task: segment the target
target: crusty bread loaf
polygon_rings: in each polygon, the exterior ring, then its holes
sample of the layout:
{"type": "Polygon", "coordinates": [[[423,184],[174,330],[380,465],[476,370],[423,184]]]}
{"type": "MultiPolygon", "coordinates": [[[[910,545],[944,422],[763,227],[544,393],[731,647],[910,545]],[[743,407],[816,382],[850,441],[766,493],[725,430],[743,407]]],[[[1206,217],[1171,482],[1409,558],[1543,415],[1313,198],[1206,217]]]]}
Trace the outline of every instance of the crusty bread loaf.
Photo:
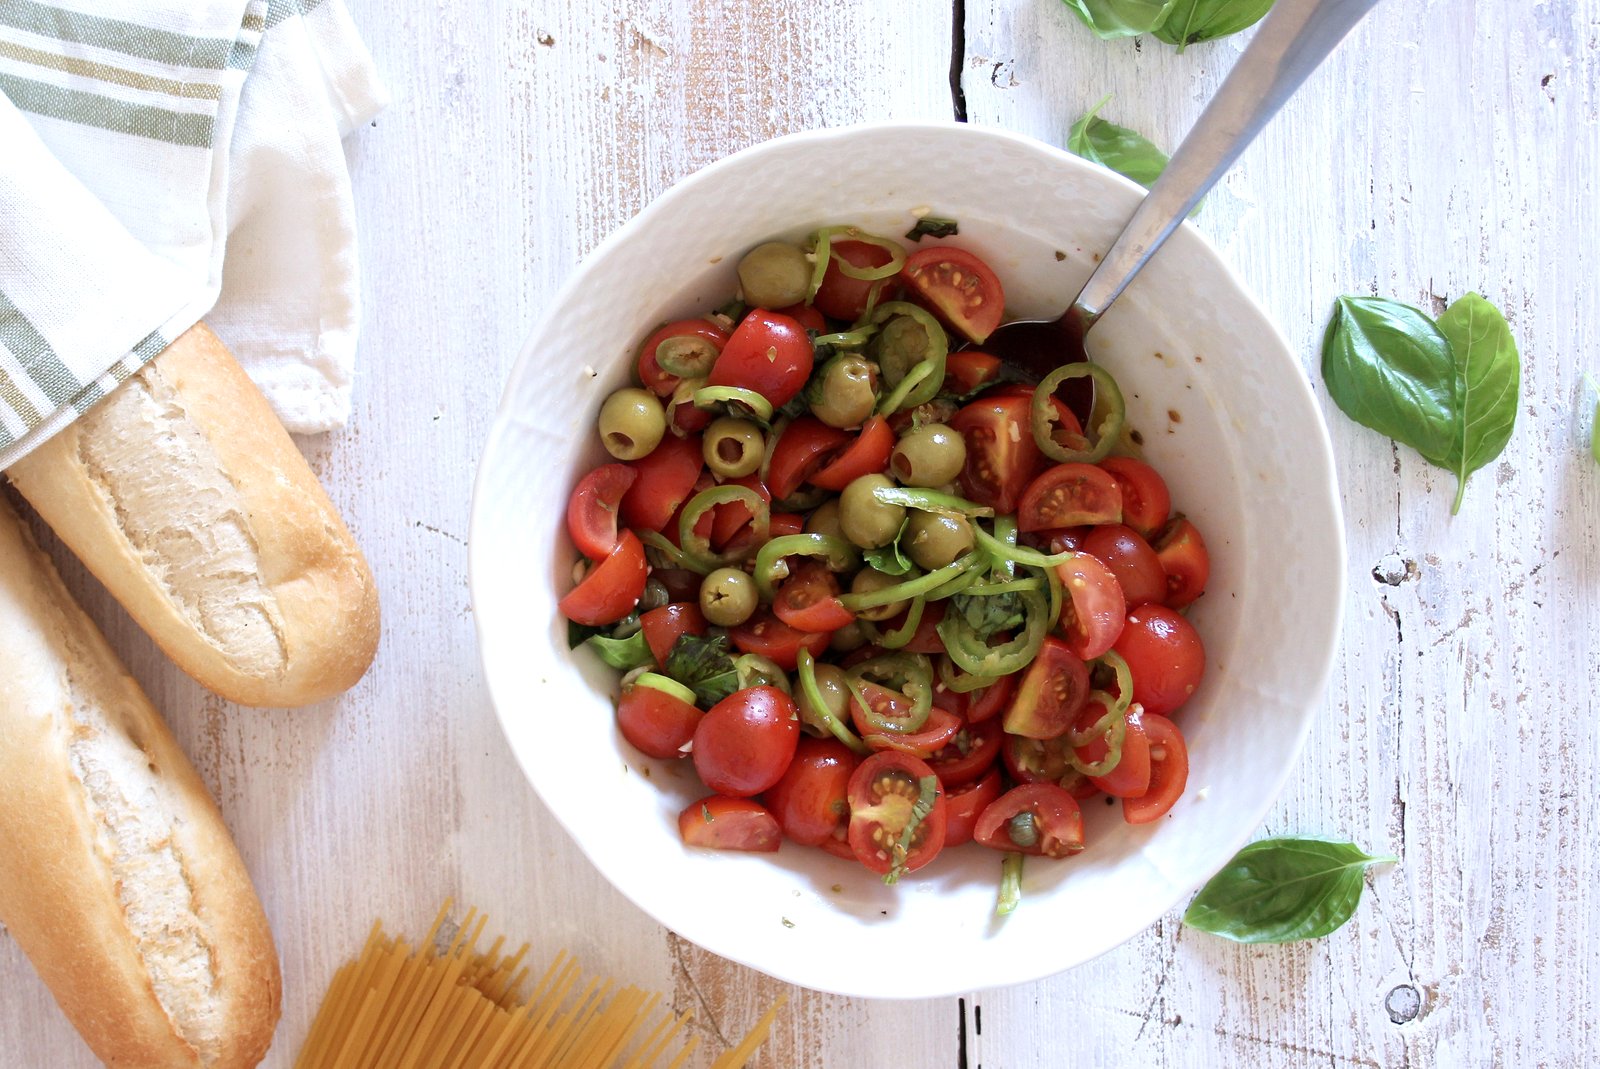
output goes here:
{"type": "Polygon", "coordinates": [[[199,323],[82,417],[7,471],[12,481],[55,531],[175,662],[203,685],[232,701],[259,706],[300,706],[336,695],[358,680],[372,660],[378,637],[378,599],[366,562],[314,475],[254,384],[211,331],[199,323]]]}
{"type": "Polygon", "coordinates": [[[67,590],[8,504],[0,496],[0,917],[94,1053],[109,1065],[134,1069],[255,1067],[270,1042],[280,1011],[280,976],[268,925],[237,850],[198,776],[143,693],[67,590]]]}

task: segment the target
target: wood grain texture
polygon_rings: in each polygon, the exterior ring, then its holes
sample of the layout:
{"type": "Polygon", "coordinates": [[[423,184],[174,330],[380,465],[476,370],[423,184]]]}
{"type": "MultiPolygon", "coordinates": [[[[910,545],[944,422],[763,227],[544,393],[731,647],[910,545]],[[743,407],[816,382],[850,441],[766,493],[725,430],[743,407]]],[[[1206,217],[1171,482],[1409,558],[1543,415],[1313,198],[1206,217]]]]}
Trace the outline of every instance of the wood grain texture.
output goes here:
{"type": "MultiPolygon", "coordinates": [[[[446,895],[486,907],[497,930],[534,939],[536,958],[567,946],[591,968],[669,993],[677,1009],[696,1009],[707,1056],[742,1033],[778,992],[791,998],[759,1066],[1392,1066],[1588,1065],[1598,1057],[1586,1012],[1596,996],[1600,832],[1586,793],[1597,769],[1600,472],[1587,455],[1590,403],[1579,374],[1600,369],[1600,328],[1590,307],[1600,239],[1600,0],[1501,5],[1389,0],[1311,82],[1208,201],[1197,221],[1282,326],[1318,389],[1317,342],[1334,295],[1378,292],[1430,308],[1474,287],[1507,311],[1524,357],[1524,410],[1505,457],[1476,476],[1459,517],[1449,518],[1452,477],[1348,421],[1327,402],[1349,528],[1351,566],[1343,656],[1296,776],[1263,831],[1341,835],[1403,859],[1375,875],[1356,921],[1324,941],[1287,948],[1239,948],[1181,928],[1174,913],[1103,959],[1040,984],[909,1005],[803,993],[701,951],[654,924],[596,874],[519,778],[480,682],[465,575],[471,475],[503,380],[527,331],[581,254],[678,178],[737,148],[788,131],[874,118],[949,118],[953,6],[946,0],[643,0],[350,3],[397,101],[349,146],[362,234],[366,320],[352,426],[302,444],[370,555],[384,595],[386,634],[373,673],[345,699],[301,712],[244,711],[211,698],[179,674],[77,567],[63,568],[217,793],[274,922],[285,967],[285,1018],[267,1065],[289,1066],[325,984],[377,916],[418,934],[446,895]]],[[[1107,116],[1174,146],[1239,53],[1241,38],[1174,51],[1154,40],[1099,42],[1056,0],[966,0],[961,81],[969,116],[1063,144],[1071,122],[1108,92],[1107,116]]],[[[93,1065],[9,939],[0,939],[0,1065],[93,1065]]]]}

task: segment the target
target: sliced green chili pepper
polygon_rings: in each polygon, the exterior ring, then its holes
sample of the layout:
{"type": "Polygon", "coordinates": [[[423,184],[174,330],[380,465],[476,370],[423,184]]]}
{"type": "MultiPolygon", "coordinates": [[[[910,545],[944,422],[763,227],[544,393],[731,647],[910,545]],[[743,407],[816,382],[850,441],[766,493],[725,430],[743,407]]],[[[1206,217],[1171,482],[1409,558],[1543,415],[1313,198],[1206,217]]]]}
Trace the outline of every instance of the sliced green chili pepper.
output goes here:
{"type": "Polygon", "coordinates": [[[881,415],[891,415],[906,407],[916,407],[906,403],[907,399],[915,389],[931,376],[933,369],[931,365],[924,362],[916,365],[890,392],[885,395],[878,405],[877,412],[881,415]]]}
{"type": "Polygon", "coordinates": [[[1052,568],[1039,569],[1046,579],[1049,593],[1048,608],[1049,629],[1053,631],[1059,621],[1064,604],[1064,589],[1062,581],[1056,569],[1052,568]]]}
{"type": "Polygon", "coordinates": [[[651,672],[645,672],[634,678],[631,685],[648,687],[673,696],[691,705],[696,703],[695,694],[690,688],[667,676],[651,672]]]}
{"type": "Polygon", "coordinates": [[[939,659],[938,668],[941,683],[948,689],[957,693],[967,694],[983,689],[996,683],[1000,677],[974,674],[963,671],[947,655],[939,659]]]}
{"type": "Polygon", "coordinates": [[[685,552],[660,533],[653,531],[641,531],[638,536],[645,545],[660,552],[673,566],[687,570],[703,576],[708,574],[719,566],[716,561],[685,552]]]}
{"type": "Polygon", "coordinates": [[[755,391],[733,386],[708,386],[696,390],[693,395],[694,404],[701,408],[708,408],[723,402],[742,406],[750,411],[758,421],[765,423],[771,420],[774,414],[774,408],[765,396],[755,391]]]}
{"type": "Polygon", "coordinates": [[[1097,463],[1108,455],[1120,437],[1126,418],[1126,404],[1115,378],[1103,367],[1092,363],[1083,362],[1062,365],[1045,377],[1035,389],[1031,407],[1031,427],[1036,444],[1045,455],[1059,462],[1097,463]],[[1102,415],[1100,422],[1093,428],[1096,436],[1093,446],[1086,450],[1071,450],[1060,444],[1050,433],[1058,414],[1051,398],[1065,380],[1086,377],[1093,378],[1096,390],[1095,412],[1102,415]]]}
{"type": "Polygon", "coordinates": [[[798,651],[797,664],[797,674],[802,695],[817,717],[837,740],[859,755],[864,756],[872,752],[828,707],[821,695],[815,676],[815,660],[811,652],[803,647],[798,651]]]}
{"type": "Polygon", "coordinates": [[[1006,916],[1013,912],[1019,903],[1021,895],[1021,881],[1024,854],[1009,851],[1003,859],[1001,879],[996,910],[997,916],[1006,916]]]}
{"type": "Polygon", "coordinates": [[[1104,691],[1091,691],[1088,700],[1101,702],[1108,710],[1086,731],[1068,731],[1067,739],[1074,751],[1067,755],[1073,767],[1084,776],[1097,777],[1108,775],[1120,763],[1127,725],[1126,712],[1116,709],[1116,699],[1104,691]],[[1108,749],[1103,758],[1096,762],[1086,762],[1077,757],[1075,750],[1103,737],[1108,749]]]}
{"type": "Polygon", "coordinates": [[[1022,630],[1011,639],[992,645],[971,627],[960,613],[947,613],[936,628],[951,660],[963,670],[974,675],[993,676],[1011,674],[1027,666],[1037,654],[1048,632],[1047,621],[1048,608],[1043,596],[1037,590],[1024,592],[1020,596],[1024,605],[1024,622],[1022,630]]]}
{"type": "Polygon", "coordinates": [[[742,654],[733,660],[734,667],[739,689],[760,686],[770,686],[778,688],[787,694],[791,692],[790,684],[787,675],[781,667],[770,658],[756,654],[742,654]]]}
{"type": "Polygon", "coordinates": [[[717,562],[713,567],[735,560],[738,555],[719,557],[712,552],[708,539],[694,532],[695,526],[705,513],[717,506],[737,501],[746,505],[752,515],[752,524],[757,542],[766,543],[770,530],[770,507],[755,491],[742,486],[727,484],[708,489],[697,494],[684,505],[679,525],[680,545],[684,553],[691,557],[717,562]]]}
{"type": "Polygon", "coordinates": [[[1131,670],[1124,658],[1114,650],[1108,650],[1105,654],[1091,662],[1091,669],[1105,668],[1110,670],[1114,675],[1118,695],[1114,708],[1118,714],[1125,714],[1131,704],[1133,689],[1133,684],[1131,670]]]}
{"type": "Polygon", "coordinates": [[[655,360],[663,372],[681,378],[697,378],[706,376],[719,355],[719,349],[708,340],[697,335],[683,335],[667,338],[656,347],[655,360]]]}
{"type": "MultiPolygon", "coordinates": [[[[993,524],[993,535],[995,539],[1012,550],[1017,546],[1018,535],[1015,517],[1008,515],[1002,515],[995,518],[993,524]]],[[[1015,577],[1015,562],[1008,558],[995,563],[994,570],[1006,578],[1015,577]]]]}
{"type": "Polygon", "coordinates": [[[775,593],[775,583],[788,575],[788,568],[783,562],[785,557],[801,555],[824,558],[830,570],[837,572],[848,570],[859,560],[859,555],[853,546],[836,537],[814,533],[800,533],[773,538],[763,543],[755,558],[753,575],[757,588],[764,600],[771,601],[775,593]]]}
{"type": "Polygon", "coordinates": [[[839,349],[858,349],[864,346],[877,331],[877,327],[869,324],[858,329],[816,336],[812,344],[817,348],[828,347],[839,349]]]}
{"type": "Polygon", "coordinates": [[[1052,568],[1069,560],[1073,554],[1073,550],[1055,554],[1045,554],[1024,546],[1008,545],[974,525],[973,530],[977,545],[997,564],[1008,561],[1038,568],[1052,568]]]}
{"type": "Polygon", "coordinates": [[[981,555],[975,551],[960,558],[951,564],[900,583],[871,592],[842,594],[839,599],[845,608],[853,612],[890,604],[928,593],[972,568],[980,561],[981,555]]]}
{"type": "Polygon", "coordinates": [[[879,407],[880,414],[888,414],[932,401],[944,382],[949,344],[945,331],[931,313],[916,305],[901,301],[891,301],[880,306],[872,313],[872,321],[883,328],[873,340],[872,354],[876,358],[889,393],[879,407]],[[925,340],[919,352],[906,352],[913,328],[920,329],[925,340]],[[905,384],[921,368],[926,368],[912,387],[906,389],[905,384]]]}
{"type": "Polygon", "coordinates": [[[990,517],[994,515],[993,509],[954,495],[932,490],[891,486],[881,486],[873,489],[873,497],[880,502],[887,504],[895,504],[928,512],[946,514],[956,514],[973,517],[990,517]]]}
{"type": "Polygon", "coordinates": [[[813,272],[806,301],[811,304],[822,283],[833,255],[832,242],[837,237],[882,247],[892,255],[886,264],[876,268],[859,268],[839,257],[838,264],[841,275],[863,281],[873,281],[893,277],[903,268],[906,257],[903,248],[893,241],[863,232],[851,225],[820,228],[813,237],[813,272]]]}
{"type": "Polygon", "coordinates": [[[904,624],[900,627],[883,633],[878,643],[887,649],[897,650],[902,648],[910,642],[920,625],[924,613],[926,598],[921,596],[912,599],[904,624]]]}
{"type": "Polygon", "coordinates": [[[890,735],[914,734],[925,726],[932,707],[932,663],[926,655],[897,653],[881,655],[859,663],[846,672],[847,685],[860,707],[864,720],[876,729],[890,735]],[[863,682],[871,682],[897,692],[912,701],[912,708],[906,716],[890,718],[877,710],[866,700],[858,684],[863,682]]]}
{"type": "Polygon", "coordinates": [[[936,776],[919,777],[919,794],[906,825],[893,850],[893,863],[889,871],[882,877],[884,884],[893,885],[905,871],[905,863],[908,858],[916,830],[931,813],[937,801],[939,784],[936,776]]]}
{"type": "Polygon", "coordinates": [[[929,591],[926,596],[929,601],[944,600],[968,589],[982,578],[983,573],[981,567],[975,566],[957,575],[948,581],[929,591]]]}
{"type": "Polygon", "coordinates": [[[975,596],[985,596],[1041,589],[1042,581],[1037,578],[1023,578],[998,581],[977,582],[965,589],[964,593],[975,596]]]}

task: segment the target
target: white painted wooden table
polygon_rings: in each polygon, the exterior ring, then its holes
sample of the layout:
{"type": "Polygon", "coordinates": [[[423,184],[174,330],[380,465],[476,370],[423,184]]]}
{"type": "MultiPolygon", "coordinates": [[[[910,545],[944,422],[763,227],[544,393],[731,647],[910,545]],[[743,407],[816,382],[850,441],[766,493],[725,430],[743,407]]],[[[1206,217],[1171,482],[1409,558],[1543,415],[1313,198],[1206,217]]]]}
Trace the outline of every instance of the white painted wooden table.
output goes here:
{"type": "MultiPolygon", "coordinates": [[[[1106,958],[1043,983],[917,1004],[849,1000],[795,991],[759,1067],[1162,1065],[1579,1066],[1600,1058],[1590,1019],[1600,977],[1600,824],[1591,801],[1599,761],[1600,471],[1587,454],[1591,401],[1579,373],[1600,368],[1595,281],[1600,245],[1600,0],[1480,4],[1387,0],[1251,150],[1197,219],[1296,343],[1314,384],[1320,332],[1337,293],[1381,293],[1432,308],[1474,287],[1506,309],[1524,354],[1524,411],[1504,459],[1477,475],[1459,517],[1450,518],[1451,477],[1346,420],[1329,404],[1352,553],[1343,655],[1297,774],[1263,830],[1344,836],[1403,860],[1375,877],[1356,921],[1321,943],[1247,950],[1180,928],[1176,912],[1106,958]]],[[[587,249],[676,179],[730,151],[783,132],[868,119],[966,116],[1062,143],[1072,121],[1108,91],[1107,116],[1175,145],[1240,51],[1239,38],[1176,52],[1154,41],[1099,42],[1056,0],[964,0],[859,0],[432,0],[410,5],[351,0],[397,103],[351,142],[368,303],[355,417],[346,431],[302,443],[370,554],[385,595],[385,636],[374,672],[342,701],[294,713],[235,709],[182,677],[75,566],[66,571],[217,792],[275,925],[285,973],[285,1015],[268,1065],[289,1066],[332,969],[355,950],[374,916],[418,934],[446,895],[487,908],[497,929],[535,939],[539,957],[568,946],[591,968],[670,993],[677,1008],[695,1008],[711,1051],[741,1034],[784,985],[706,954],[657,926],[603,883],[521,780],[496,725],[479,675],[466,581],[468,501],[474,467],[504,375],[545,302],[587,249]]],[[[0,1066],[81,1066],[93,1063],[10,940],[0,940],[0,1066]]]]}

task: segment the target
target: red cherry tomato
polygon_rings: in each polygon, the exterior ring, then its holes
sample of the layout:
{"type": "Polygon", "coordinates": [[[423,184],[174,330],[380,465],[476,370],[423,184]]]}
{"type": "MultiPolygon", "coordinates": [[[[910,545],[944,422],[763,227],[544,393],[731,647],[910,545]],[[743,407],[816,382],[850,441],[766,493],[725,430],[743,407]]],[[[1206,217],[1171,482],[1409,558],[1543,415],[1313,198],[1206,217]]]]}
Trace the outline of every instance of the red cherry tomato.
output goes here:
{"type": "MultiPolygon", "coordinates": [[[[711,510],[714,517],[709,534],[712,546],[723,550],[754,518],[748,505],[738,501],[732,501],[716,506],[711,510]]],[[[751,490],[770,506],[772,494],[755,473],[743,477],[727,480],[723,485],[744,487],[751,490]]]]}
{"type": "Polygon", "coordinates": [[[824,489],[840,492],[858,476],[886,471],[896,439],[886,419],[881,416],[873,416],[864,424],[857,438],[810,477],[811,484],[824,489]]]}
{"type": "Polygon", "coordinates": [[[794,756],[799,736],[798,711],[788,695],[772,686],[762,686],[740,689],[718,703],[702,717],[693,734],[691,757],[701,780],[714,791],[735,797],[748,797],[769,789],[781,778],[794,756]]]}
{"type": "Polygon", "coordinates": [[[1019,736],[1005,735],[1002,749],[1002,761],[1011,778],[1018,783],[1051,783],[1061,786],[1080,801],[1099,793],[1098,789],[1072,765],[1071,757],[1075,755],[1067,735],[1049,740],[1027,739],[1019,736]]]}
{"type": "Polygon", "coordinates": [[[1103,469],[1090,464],[1064,463],[1050,468],[1031,481],[1020,498],[1017,513],[1018,530],[1025,532],[1090,524],[1119,523],[1122,515],[1121,492],[1115,476],[1103,469]]]}
{"type": "Polygon", "coordinates": [[[965,350],[949,354],[947,358],[944,392],[962,396],[970,394],[996,378],[1002,365],[998,357],[975,350],[965,350]]]}
{"type": "Polygon", "coordinates": [[[849,815],[848,790],[850,777],[859,763],[857,756],[837,740],[801,737],[793,759],[779,781],[764,794],[765,801],[786,837],[802,845],[819,846],[845,827],[849,815]]]}
{"type": "Polygon", "coordinates": [[[704,430],[713,421],[714,415],[711,409],[698,407],[693,401],[694,391],[704,384],[702,379],[681,381],[664,401],[666,420],[671,431],[678,437],[686,437],[704,430]]]}
{"type": "Polygon", "coordinates": [[[1065,595],[1060,628],[1071,651],[1085,661],[1102,656],[1116,641],[1123,628],[1126,611],[1125,598],[1115,577],[1103,563],[1089,554],[1079,552],[1056,568],[1065,595]]]}
{"type": "Polygon", "coordinates": [[[827,426],[812,416],[802,416],[790,423],[774,446],[768,470],[768,486],[775,499],[782,500],[790,497],[840,449],[851,442],[851,432],[827,426]]]}
{"type": "Polygon", "coordinates": [[[680,835],[685,844],[696,847],[757,852],[774,852],[780,848],[782,836],[774,816],[758,803],[746,798],[713,795],[688,805],[677,818],[680,835]]]}
{"type": "Polygon", "coordinates": [[[649,756],[665,759],[681,758],[687,755],[684,748],[688,745],[703,714],[695,705],[675,695],[648,685],[634,684],[623,688],[617,711],[618,728],[626,741],[649,756]]]}
{"type": "MultiPolygon", "coordinates": [[[[1143,725],[1141,712],[1131,708],[1127,715],[1120,760],[1110,771],[1103,775],[1089,777],[1094,786],[1113,797],[1141,797],[1148,789],[1151,775],[1150,744],[1143,725]]],[[[1076,749],[1076,757],[1086,765],[1102,761],[1109,752],[1108,740],[1101,736],[1076,749]]],[[[1079,732],[1088,732],[1108,710],[1102,702],[1096,699],[1086,704],[1078,717],[1076,727],[1079,732]]]]}
{"type": "Polygon", "coordinates": [[[1193,602],[1203,593],[1209,580],[1210,566],[1209,554],[1199,531],[1191,521],[1181,516],[1175,518],[1160,534],[1155,541],[1154,550],[1164,572],[1166,580],[1165,604],[1170,608],[1179,609],[1193,602]]]}
{"type": "Polygon", "coordinates": [[[1126,660],[1133,678],[1133,700],[1141,704],[1147,713],[1166,716],[1184,704],[1200,684],[1205,671],[1205,653],[1199,636],[1189,621],[1171,609],[1161,605],[1146,605],[1129,612],[1125,625],[1113,648],[1126,660]]]}
{"type": "Polygon", "coordinates": [[[855,616],[838,601],[840,587],[834,576],[820,561],[804,560],[795,566],[791,576],[778,586],[773,603],[773,610],[778,619],[789,626],[803,632],[831,632],[854,622],[855,616]]]}
{"type": "Polygon", "coordinates": [[[946,847],[956,847],[972,841],[973,832],[981,811],[1002,794],[1003,784],[999,769],[992,769],[976,781],[946,792],[946,847]]]}
{"type": "Polygon", "coordinates": [[[667,371],[658,362],[662,356],[702,366],[698,373],[687,377],[703,377],[710,369],[728,340],[728,334],[704,318],[672,322],[658,329],[641,346],[636,362],[639,379],[646,388],[663,397],[670,395],[683,378],[667,371]]]}
{"type": "Polygon", "coordinates": [[[1167,593],[1167,576],[1156,553],[1137,531],[1123,524],[1106,524],[1092,528],[1082,542],[1082,549],[1102,562],[1118,581],[1129,609],[1145,604],[1162,602],[1167,593]]]}
{"type": "Polygon", "coordinates": [[[590,570],[583,580],[557,604],[560,612],[570,620],[583,625],[598,626],[616,622],[630,613],[643,593],[648,571],[642,544],[631,531],[622,531],[616,548],[590,570]]]}
{"type": "Polygon", "coordinates": [[[1084,849],[1082,816],[1078,803],[1064,788],[1048,783],[1032,783],[1013,788],[983,810],[974,829],[974,840],[993,849],[1057,858],[1065,857],[1084,849]]]}
{"type": "Polygon", "coordinates": [[[566,518],[569,534],[580,553],[592,560],[603,558],[616,548],[618,540],[618,511],[622,498],[637,478],[636,470],[620,463],[608,463],[589,472],[576,486],[569,500],[566,518]]]}
{"type": "Polygon", "coordinates": [[[893,257],[891,251],[875,244],[846,239],[830,242],[830,262],[812,304],[828,317],[851,324],[862,317],[874,286],[880,288],[880,300],[894,283],[892,279],[879,282],[849,278],[840,270],[837,261],[841,259],[857,268],[877,268],[888,264],[893,257]]]}
{"type": "Polygon", "coordinates": [[[817,309],[805,304],[796,304],[776,311],[793,319],[808,331],[814,331],[819,334],[828,333],[828,326],[824,317],[817,309]]]}
{"type": "Polygon", "coordinates": [[[631,464],[638,476],[622,497],[620,513],[625,526],[639,530],[662,531],[693,490],[703,468],[702,446],[700,437],[679,438],[668,434],[649,455],[631,464]]]}
{"type": "Polygon", "coordinates": [[[784,405],[803,388],[813,369],[813,347],[804,327],[788,316],[755,308],[747,314],[723,348],[708,378],[708,385],[737,387],[758,392],[776,409],[784,405]]]}
{"type": "MultiPolygon", "coordinates": [[[[930,760],[948,746],[960,730],[964,722],[961,716],[938,706],[932,708],[923,727],[918,731],[899,734],[881,731],[857,715],[858,703],[852,703],[853,721],[864,742],[875,751],[893,750],[925,760],[930,760]]],[[[868,696],[877,705],[874,696],[868,696]]],[[[870,685],[865,683],[863,690],[870,685]]]]}
{"type": "Polygon", "coordinates": [[[869,756],[857,767],[849,783],[850,810],[849,843],[857,859],[871,871],[884,874],[894,869],[910,873],[931,862],[944,846],[946,814],[943,790],[937,787],[937,777],[923,760],[895,751],[884,751],[869,756]],[[921,795],[923,780],[930,780],[935,788],[935,799],[931,810],[915,824],[915,806],[921,795]],[[908,828],[910,832],[909,845],[904,841],[908,828]]]}
{"type": "Polygon", "coordinates": [[[943,320],[969,341],[980,345],[998,327],[1003,314],[1005,298],[1000,281],[993,271],[975,254],[949,245],[938,245],[915,252],[908,259],[901,275],[910,291],[923,303],[935,310],[943,320]]]}
{"type": "Polygon", "coordinates": [[[970,723],[977,724],[989,720],[1008,707],[1015,689],[1018,675],[1015,673],[999,677],[994,684],[968,693],[966,715],[970,723]]]}
{"type": "Polygon", "coordinates": [[[930,766],[940,778],[941,783],[949,790],[968,784],[986,773],[998,760],[1002,746],[1003,734],[999,721],[991,719],[979,724],[964,723],[948,743],[927,760],[930,766]]]}
{"type": "Polygon", "coordinates": [[[1053,636],[1047,636],[1036,657],[1026,670],[1004,719],[1004,730],[1010,734],[1039,739],[1059,737],[1071,727],[1089,692],[1089,672],[1084,660],[1074,654],[1065,642],[1053,636]]]}
{"type": "Polygon", "coordinates": [[[1151,770],[1149,790],[1139,798],[1125,798],[1123,802],[1124,818],[1130,824],[1150,823],[1167,813],[1186,788],[1189,766],[1186,742],[1176,725],[1163,716],[1150,714],[1143,717],[1146,732],[1149,738],[1151,770]]]}
{"type": "Polygon", "coordinates": [[[1044,461],[1030,430],[1030,399],[1017,395],[987,395],[959,409],[949,425],[963,435],[968,457],[958,481],[963,495],[980,504],[995,508],[998,513],[1014,514],[1023,493],[1044,461]]]}
{"type": "Polygon", "coordinates": [[[1129,457],[1113,456],[1101,461],[1100,466],[1114,476],[1120,488],[1123,511],[1123,522],[1148,539],[1166,523],[1171,507],[1170,493],[1164,480],[1155,469],[1143,461],[1129,457]]]}
{"type": "Polygon", "coordinates": [[[641,614],[639,623],[658,666],[665,665],[668,656],[679,638],[685,634],[706,635],[708,625],[697,603],[685,601],[668,604],[641,614]]]}
{"type": "Polygon", "coordinates": [[[819,844],[819,848],[830,855],[854,862],[858,860],[848,841],[848,824],[842,830],[843,834],[836,834],[819,844]]]}
{"type": "Polygon", "coordinates": [[[825,632],[802,632],[788,625],[768,611],[759,611],[743,624],[729,630],[729,636],[734,646],[742,652],[766,656],[788,672],[796,670],[799,650],[805,647],[815,657],[820,656],[827,648],[830,636],[825,632]]]}

